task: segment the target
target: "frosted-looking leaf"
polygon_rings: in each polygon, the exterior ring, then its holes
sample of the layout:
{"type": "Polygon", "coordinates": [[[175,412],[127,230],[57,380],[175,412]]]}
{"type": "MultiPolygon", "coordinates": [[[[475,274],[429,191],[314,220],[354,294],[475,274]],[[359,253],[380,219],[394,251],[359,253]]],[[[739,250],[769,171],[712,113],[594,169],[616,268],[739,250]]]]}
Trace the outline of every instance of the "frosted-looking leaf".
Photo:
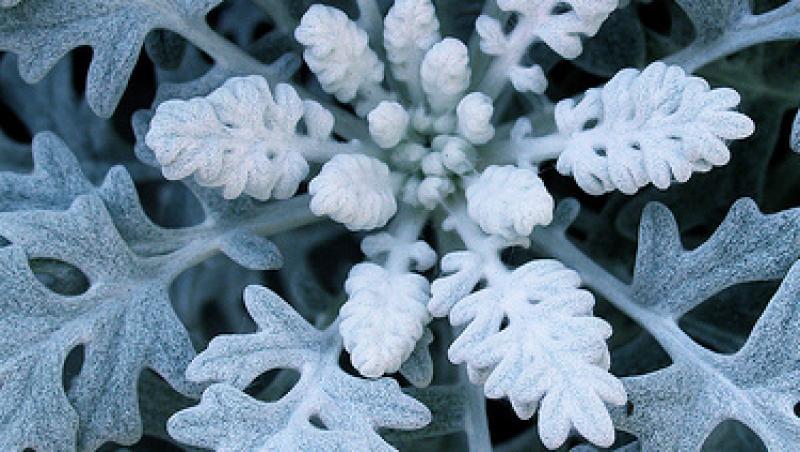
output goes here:
{"type": "Polygon", "coordinates": [[[508,74],[514,89],[520,92],[526,92],[528,91],[543,94],[547,87],[547,80],[541,67],[537,65],[530,67],[517,66],[512,68],[508,74]]]}
{"type": "Polygon", "coordinates": [[[440,264],[442,275],[433,281],[431,285],[431,299],[428,306],[429,310],[434,317],[443,317],[448,315],[453,305],[471,293],[483,276],[482,262],[478,254],[468,251],[454,251],[443,256],[440,264]]]}
{"type": "Polygon", "coordinates": [[[329,215],[333,220],[343,224],[352,230],[367,230],[384,226],[397,210],[389,169],[386,164],[374,158],[358,154],[338,154],[323,166],[321,172],[309,183],[309,192],[312,196],[310,207],[314,215],[329,215]]]}
{"type": "Polygon", "coordinates": [[[482,52],[488,55],[502,55],[507,50],[508,40],[506,36],[503,32],[500,23],[495,19],[485,15],[481,15],[476,19],[475,26],[476,31],[480,39],[480,47],[482,52]]]}
{"type": "Polygon", "coordinates": [[[485,169],[478,179],[467,188],[466,193],[468,213],[471,218],[478,223],[487,234],[496,234],[510,240],[528,236],[536,225],[547,225],[552,221],[554,202],[543,183],[534,170],[517,168],[513,166],[500,166],[492,165],[485,169]]]}
{"type": "Polygon", "coordinates": [[[102,201],[95,195],[78,196],[68,211],[39,210],[0,213],[0,234],[12,244],[0,249],[0,285],[3,295],[0,301],[0,417],[0,450],[95,450],[107,441],[128,445],[140,439],[142,426],[138,411],[137,381],[143,369],[150,368],[157,372],[177,390],[188,395],[195,394],[198,388],[184,380],[183,370],[194,355],[194,350],[184,327],[173,312],[168,294],[171,279],[164,268],[163,256],[147,258],[135,254],[122,239],[102,201]],[[89,281],[89,289],[77,295],[63,295],[50,290],[39,281],[31,270],[29,259],[50,259],[74,265],[89,281]],[[67,391],[63,384],[66,356],[80,344],[86,350],[83,365],[67,391]]]}
{"type": "Polygon", "coordinates": [[[430,318],[426,306],[429,296],[429,283],[423,276],[412,273],[393,273],[376,264],[367,262],[357,264],[351,270],[344,285],[349,297],[340,312],[341,321],[340,331],[354,367],[364,376],[375,377],[398,371],[402,363],[408,359],[422,335],[430,318]]]}
{"type": "Polygon", "coordinates": [[[217,336],[189,366],[186,376],[195,381],[216,382],[205,391],[199,405],[176,413],[168,422],[168,431],[175,439],[195,446],[228,451],[281,450],[304,451],[357,450],[394,451],[377,433],[377,428],[418,429],[430,422],[430,413],[424,405],[403,393],[396,381],[388,378],[369,380],[350,376],[338,366],[339,346],[338,324],[334,324],[322,332],[309,324],[273,292],[258,286],[249,286],[245,291],[244,298],[248,311],[258,325],[258,331],[251,334],[217,336]],[[300,372],[300,379],[286,395],[274,402],[261,402],[241,391],[261,374],[273,369],[294,369],[300,372]]]}
{"type": "Polygon", "coordinates": [[[695,172],[707,172],[713,167],[726,164],[731,156],[724,140],[745,138],[754,132],[754,123],[745,115],[731,110],[739,103],[740,97],[735,90],[728,88],[710,89],[706,80],[688,75],[679,67],[655,61],[641,72],[635,69],[626,69],[619,72],[602,88],[589,89],[577,105],[571,98],[557,103],[555,114],[558,131],[565,141],[565,149],[558,158],[557,169],[561,174],[573,176],[580,187],[588,193],[597,195],[616,189],[630,195],[651,182],[660,189],[666,189],[673,181],[684,182],[695,172]]]}
{"type": "Polygon", "coordinates": [[[442,113],[454,107],[463,96],[470,84],[471,72],[467,47],[459,40],[452,38],[445,38],[430,48],[423,58],[420,71],[422,87],[434,112],[442,113]]]}
{"type": "Polygon", "coordinates": [[[695,39],[700,42],[708,42],[720,37],[740,19],[751,14],[750,2],[746,0],[676,0],[676,4],[684,10],[694,26],[697,35],[695,39]]]}
{"type": "Polygon", "coordinates": [[[306,48],[302,56],[326,92],[334,95],[340,102],[351,102],[361,90],[368,90],[380,84],[384,76],[384,67],[373,50],[369,49],[367,33],[350,20],[345,13],[338,9],[314,3],[304,14],[299,25],[295,30],[294,35],[298,42],[306,48]]]}
{"type": "Polygon", "coordinates": [[[385,149],[391,148],[399,144],[403,137],[405,136],[409,121],[409,115],[399,103],[395,102],[382,101],[371,111],[367,114],[367,118],[370,134],[378,146],[385,149]]]}
{"type": "Polygon", "coordinates": [[[427,270],[435,265],[437,258],[435,251],[425,242],[421,240],[410,243],[392,235],[392,234],[385,232],[369,235],[362,240],[361,247],[363,253],[370,259],[374,259],[382,255],[386,255],[390,253],[402,257],[402,259],[413,263],[413,269],[420,272],[427,270]]]}
{"type": "Polygon", "coordinates": [[[491,122],[494,111],[491,98],[480,92],[473,92],[464,97],[459,103],[456,109],[459,134],[473,144],[478,145],[485,144],[494,137],[495,130],[491,122]]]}
{"type": "Polygon", "coordinates": [[[498,271],[499,261],[485,262],[476,252],[464,251],[445,256],[442,269],[455,274],[433,281],[430,311],[437,315],[446,314],[448,305],[453,305],[448,315],[453,326],[467,325],[450,347],[448,355],[453,364],[466,363],[469,378],[475,384],[483,383],[488,398],[508,397],[519,418],[528,419],[539,409],[539,433],[544,444],[550,448],[557,448],[566,440],[572,427],[589,440],[603,447],[609,447],[614,441],[614,429],[605,404],[620,405],[625,403],[626,395],[621,382],[608,372],[609,354],[605,341],[611,334],[610,324],[592,315],[594,299],[590,292],[579,289],[580,279],[576,273],[554,260],[534,260],[510,272],[498,271]],[[486,279],[488,287],[469,294],[481,279],[486,279]]]}
{"type": "Polygon", "coordinates": [[[699,451],[717,426],[728,420],[739,421],[753,431],[770,451],[791,451],[800,443],[800,425],[797,414],[797,404],[800,399],[800,267],[797,260],[800,255],[800,209],[791,209],[767,215],[761,213],[751,199],[741,199],[734,204],[724,221],[705,243],[690,250],[683,249],[676,220],[665,206],[652,203],[643,211],[635,271],[629,302],[652,318],[647,328],[673,345],[666,348],[673,364],[655,372],[623,379],[632,406],[613,410],[615,426],[638,437],[643,450],[699,451]],[[734,354],[717,353],[696,342],[679,329],[678,319],[713,296],[739,284],[776,280],[786,275],[744,345],[734,354]]]}
{"type": "Polygon", "coordinates": [[[570,59],[576,58],[582,51],[582,35],[595,36],[604,20],[617,8],[618,0],[497,0],[498,7],[506,13],[518,13],[518,19],[514,23],[514,29],[506,35],[499,20],[487,15],[481,15],[474,25],[480,40],[480,47],[483,52],[496,57],[480,84],[480,90],[493,98],[497,98],[509,78],[517,91],[543,93],[547,85],[543,70],[537,65],[525,67],[519,64],[532,44],[541,40],[562,57],[570,59]]]}
{"type": "MultiPolygon", "coordinates": [[[[582,50],[581,39],[581,34],[592,36],[596,34],[603,22],[618,6],[618,0],[498,0],[497,5],[504,11],[518,13],[523,16],[518,26],[524,28],[523,32],[534,35],[543,41],[552,49],[565,58],[576,58],[582,50]]],[[[494,26],[490,28],[485,23],[483,30],[493,30],[494,26]]],[[[495,36],[496,32],[492,33],[484,36],[495,36]]],[[[492,49],[497,44],[492,44],[492,49]]]]}
{"type": "Polygon", "coordinates": [[[181,179],[193,174],[201,186],[222,187],[225,199],[233,199],[244,193],[262,201],[272,198],[284,199],[293,196],[309,169],[303,154],[328,145],[326,141],[332,125],[330,114],[317,104],[310,101],[303,102],[292,87],[286,84],[278,84],[273,97],[266,80],[259,76],[231,78],[207,96],[183,100],[170,100],[159,104],[144,141],[153,150],[166,179],[181,179]],[[297,135],[296,126],[306,111],[312,116],[305,121],[314,124],[308,127],[309,135],[297,135]]]}
{"type": "MultiPolygon", "coordinates": [[[[23,79],[31,84],[38,81],[63,57],[70,51],[81,46],[92,46],[92,58],[86,81],[86,101],[93,111],[103,117],[111,116],[124,91],[138,58],[145,38],[154,29],[166,29],[185,35],[195,35],[198,27],[205,27],[204,16],[219,4],[221,0],[165,0],[161,1],[143,0],[26,0],[4,10],[0,16],[0,50],[16,53],[19,57],[19,69],[23,79]]],[[[283,77],[296,59],[290,57],[277,59],[275,64],[262,67],[262,74],[271,77],[283,77]]]]}
{"type": "Polygon", "coordinates": [[[397,79],[418,86],[420,65],[425,52],[432,46],[441,39],[439,32],[439,23],[436,17],[434,6],[429,0],[397,0],[389,10],[384,21],[384,46],[394,74],[397,79]]]}

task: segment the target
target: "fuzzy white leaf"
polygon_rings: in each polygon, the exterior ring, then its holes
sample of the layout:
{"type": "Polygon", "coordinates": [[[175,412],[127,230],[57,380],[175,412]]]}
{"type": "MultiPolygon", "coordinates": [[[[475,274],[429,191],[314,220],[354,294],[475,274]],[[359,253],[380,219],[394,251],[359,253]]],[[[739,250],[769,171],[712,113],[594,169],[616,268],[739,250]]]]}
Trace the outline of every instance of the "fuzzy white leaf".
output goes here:
{"type": "Polygon", "coordinates": [[[740,102],[739,93],[729,88],[711,89],[703,78],[687,75],[680,67],[654,62],[641,72],[634,69],[623,69],[602,88],[589,90],[577,105],[570,98],[559,102],[554,111],[559,132],[566,141],[566,148],[558,158],[557,169],[561,174],[572,175],[584,191],[597,195],[616,189],[630,195],[650,182],[660,189],[666,189],[673,181],[684,182],[695,172],[704,172],[728,162],[730,154],[724,140],[741,139],[753,134],[755,124],[745,115],[731,110],[740,102]]]}
{"type": "Polygon", "coordinates": [[[359,263],[352,268],[344,285],[349,297],[340,312],[341,319],[340,330],[345,347],[350,354],[353,366],[363,375],[369,377],[376,377],[399,370],[402,363],[410,356],[430,319],[426,306],[428,300],[429,284],[424,277],[411,273],[392,273],[380,266],[373,263],[359,263]]]}
{"type": "Polygon", "coordinates": [[[199,97],[188,100],[169,100],[159,105],[144,141],[153,151],[167,179],[181,179],[193,174],[200,185],[212,187],[223,187],[223,196],[229,200],[245,193],[261,200],[273,198],[284,199],[292,196],[309,171],[301,150],[324,147],[332,122],[332,115],[317,104],[313,109],[315,118],[324,117],[325,126],[308,125],[311,137],[299,136],[296,132],[297,124],[304,114],[304,104],[291,86],[282,83],[276,87],[274,98],[265,79],[259,76],[231,78],[206,97],[199,97]]]}
{"type": "Polygon", "coordinates": [[[510,70],[509,77],[515,90],[519,92],[532,92],[540,94],[546,90],[547,86],[547,80],[541,67],[537,65],[531,67],[527,67],[518,66],[514,67],[510,70]]]}
{"type": "Polygon", "coordinates": [[[368,230],[383,226],[396,213],[397,207],[388,165],[374,158],[358,154],[337,154],[323,166],[321,171],[309,184],[309,193],[313,196],[309,207],[315,215],[327,215],[352,230],[368,230]]]}
{"type": "Polygon", "coordinates": [[[455,303],[467,296],[478,283],[483,276],[483,271],[481,267],[481,260],[477,254],[469,251],[458,251],[446,254],[441,260],[440,266],[442,273],[446,275],[438,278],[431,283],[431,299],[428,305],[429,310],[434,317],[446,317],[455,303]]]}
{"type": "Polygon", "coordinates": [[[594,36],[606,18],[618,7],[618,0],[496,0],[499,8],[507,12],[516,12],[523,16],[519,26],[530,27],[526,32],[539,37],[543,41],[552,49],[563,57],[570,59],[577,57],[582,52],[581,35],[594,36]]]}
{"type": "Polygon", "coordinates": [[[368,258],[372,259],[392,253],[414,262],[414,268],[418,271],[423,271],[427,270],[435,265],[437,257],[435,251],[426,242],[422,241],[407,242],[386,232],[383,232],[366,236],[361,243],[361,250],[368,258]]]}
{"type": "Polygon", "coordinates": [[[384,21],[384,47],[393,72],[397,79],[418,85],[420,65],[426,51],[441,39],[439,32],[439,23],[436,17],[435,9],[430,0],[397,0],[389,10],[384,21]]]}
{"type": "Polygon", "coordinates": [[[391,148],[399,144],[401,140],[404,136],[409,123],[409,115],[402,106],[396,102],[382,101],[373,110],[368,113],[367,118],[370,134],[378,146],[385,149],[391,148]]]}
{"type": "Polygon", "coordinates": [[[506,52],[508,44],[508,39],[503,32],[500,24],[498,20],[485,15],[480,15],[475,22],[476,31],[480,38],[480,47],[482,52],[488,55],[501,55],[506,52]]]}
{"type": "Polygon", "coordinates": [[[338,9],[314,3],[304,14],[299,25],[295,30],[294,36],[305,48],[303,55],[304,59],[326,92],[333,95],[341,102],[350,102],[355,98],[359,91],[380,84],[384,76],[384,67],[373,50],[369,48],[367,33],[350,20],[345,13],[338,9]]]}
{"type": "MultiPolygon", "coordinates": [[[[464,174],[474,169],[473,161],[477,158],[475,150],[467,141],[457,137],[445,136],[441,136],[434,140],[434,148],[441,145],[441,160],[444,167],[457,174],[464,174]],[[437,139],[441,137],[443,140],[437,143],[437,139]]],[[[494,132],[492,127],[492,133],[494,132]]]]}
{"type": "Polygon", "coordinates": [[[608,447],[613,443],[614,431],[605,403],[620,405],[625,404],[626,396],[622,383],[608,372],[610,360],[605,341],[611,334],[611,328],[606,322],[592,315],[593,295],[579,288],[580,279],[576,273],[554,260],[534,260],[512,271],[498,273],[497,260],[490,266],[476,252],[466,251],[444,256],[443,271],[457,271],[452,275],[434,281],[429,309],[437,315],[442,314],[451,303],[450,320],[454,326],[467,325],[451,346],[447,355],[454,364],[466,363],[471,382],[483,385],[488,398],[508,397],[519,418],[528,419],[540,408],[539,432],[544,444],[551,449],[562,445],[572,428],[597,445],[608,447]],[[486,278],[488,287],[469,294],[480,280],[486,278]]]}
{"type": "Polygon", "coordinates": [[[471,72],[467,47],[459,40],[452,38],[446,38],[430,48],[423,59],[421,67],[421,79],[423,89],[434,112],[444,112],[456,106],[457,102],[461,99],[469,86],[471,76],[471,72]]]}
{"type": "Polygon", "coordinates": [[[443,162],[441,152],[430,152],[421,159],[421,171],[427,176],[445,176],[447,173],[443,162]]]}
{"type": "Polygon", "coordinates": [[[316,101],[307,100],[303,101],[304,119],[309,136],[316,138],[323,139],[329,137],[334,128],[334,119],[333,114],[316,101]]]}
{"type": "Polygon", "coordinates": [[[433,210],[444,198],[455,191],[455,187],[453,183],[449,178],[434,176],[430,176],[422,180],[417,188],[417,199],[422,206],[429,210],[433,210]]]}
{"type": "Polygon", "coordinates": [[[350,376],[339,367],[339,339],[335,324],[322,332],[309,324],[282,299],[265,287],[249,286],[244,291],[245,306],[258,327],[255,333],[223,335],[215,337],[204,352],[191,362],[186,372],[191,380],[210,384],[198,405],[179,411],[168,420],[167,428],[171,436],[189,445],[221,451],[299,451],[303,452],[345,450],[394,451],[378,434],[379,428],[418,429],[431,422],[431,413],[423,404],[404,394],[395,380],[389,378],[367,379],[350,376]],[[243,390],[260,375],[274,369],[294,369],[301,375],[291,391],[274,401],[262,401],[247,395],[243,390]],[[314,422],[322,422],[325,428],[319,428],[314,422]]]}
{"type": "Polygon", "coordinates": [[[535,225],[546,225],[552,222],[554,202],[543,183],[534,170],[522,169],[512,166],[498,166],[492,165],[485,169],[478,179],[468,187],[466,191],[468,214],[488,234],[496,234],[510,240],[530,235],[535,225]]]}
{"type": "Polygon", "coordinates": [[[458,130],[460,135],[475,145],[481,145],[486,143],[494,137],[495,130],[491,122],[494,110],[491,98],[483,93],[477,92],[473,92],[464,97],[459,103],[456,110],[458,121],[458,130]]]}

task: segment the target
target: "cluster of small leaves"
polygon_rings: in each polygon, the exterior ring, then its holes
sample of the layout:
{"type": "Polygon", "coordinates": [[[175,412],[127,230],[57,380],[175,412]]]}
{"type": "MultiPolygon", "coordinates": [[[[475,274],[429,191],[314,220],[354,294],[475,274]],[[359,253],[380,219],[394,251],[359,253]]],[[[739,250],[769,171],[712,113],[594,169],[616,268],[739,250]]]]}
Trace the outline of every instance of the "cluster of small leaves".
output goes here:
{"type": "Polygon", "coordinates": [[[329,0],[61,0],[0,0],[0,138],[0,450],[88,451],[119,444],[142,450],[490,450],[794,450],[800,442],[800,263],[800,156],[799,0],[329,0]],[[509,425],[495,420],[516,415],[525,422],[509,425]]]}

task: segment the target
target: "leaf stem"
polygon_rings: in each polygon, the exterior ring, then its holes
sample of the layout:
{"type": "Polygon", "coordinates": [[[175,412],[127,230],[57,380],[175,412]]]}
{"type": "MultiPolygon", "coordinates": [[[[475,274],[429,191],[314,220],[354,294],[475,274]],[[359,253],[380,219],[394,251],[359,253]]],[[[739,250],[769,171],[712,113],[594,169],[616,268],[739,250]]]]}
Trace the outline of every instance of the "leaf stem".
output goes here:
{"type": "Polygon", "coordinates": [[[546,161],[557,159],[564,150],[566,142],[566,138],[560,134],[555,133],[553,134],[539,137],[525,138],[517,140],[508,139],[496,142],[491,147],[493,154],[489,157],[490,163],[509,164],[515,164],[526,167],[533,166],[537,166],[546,161]]]}
{"type": "Polygon", "coordinates": [[[217,254],[220,249],[221,238],[226,234],[239,230],[247,230],[259,235],[268,236],[301,227],[322,220],[308,209],[309,195],[300,195],[288,200],[269,204],[257,215],[234,225],[229,224],[197,227],[193,232],[192,237],[186,244],[171,253],[151,258],[155,264],[162,268],[163,276],[166,280],[171,281],[187,269],[217,254]]]}
{"type": "Polygon", "coordinates": [[[726,29],[724,33],[710,42],[704,42],[696,41],[682,50],[666,58],[665,62],[683,67],[690,74],[707,64],[743,49],[761,43],[780,40],[792,40],[800,37],[800,1],[794,0],[770,11],[757,15],[744,15],[726,29]]]}
{"type": "Polygon", "coordinates": [[[402,203],[399,213],[395,217],[392,221],[390,228],[395,239],[398,240],[398,246],[394,246],[389,252],[386,261],[385,267],[387,271],[393,274],[401,274],[407,272],[412,263],[412,255],[408,252],[408,248],[412,246],[417,240],[428,218],[428,212],[402,203]]]}
{"type": "Polygon", "coordinates": [[[698,354],[699,347],[680,329],[673,319],[661,316],[642,307],[634,302],[630,286],[621,281],[593,261],[566,238],[564,232],[555,227],[538,228],[531,236],[532,244],[547,255],[556,259],[578,272],[585,284],[595,290],[612,304],[635,321],[655,338],[674,361],[679,357],[684,357],[698,354]]]}
{"type": "Polygon", "coordinates": [[[531,32],[536,26],[535,19],[529,16],[522,15],[520,21],[508,37],[508,46],[506,52],[496,58],[492,63],[479,85],[479,90],[485,93],[493,99],[496,99],[502,91],[508,81],[509,73],[512,67],[519,63],[520,60],[527,50],[537,39],[536,35],[531,32]]]}

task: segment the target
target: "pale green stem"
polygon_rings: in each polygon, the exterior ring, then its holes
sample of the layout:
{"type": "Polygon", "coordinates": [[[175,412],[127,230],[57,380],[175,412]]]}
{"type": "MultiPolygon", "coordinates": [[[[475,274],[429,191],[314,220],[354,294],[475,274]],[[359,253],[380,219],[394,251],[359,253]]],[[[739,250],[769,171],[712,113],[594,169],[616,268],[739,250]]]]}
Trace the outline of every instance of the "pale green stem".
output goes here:
{"type": "Polygon", "coordinates": [[[358,26],[366,31],[373,46],[382,47],[382,36],[383,22],[380,8],[375,0],[356,0],[360,15],[357,21],[358,26]]]}
{"type": "Polygon", "coordinates": [[[701,67],[709,63],[748,47],[761,43],[780,40],[791,40],[800,38],[800,2],[792,1],[763,14],[742,16],[737,22],[729,26],[722,35],[709,42],[696,42],[682,50],[666,58],[665,62],[683,67],[687,72],[692,73],[701,67]]]}
{"type": "Polygon", "coordinates": [[[412,264],[412,260],[406,248],[413,245],[417,240],[428,218],[428,211],[413,207],[401,202],[401,209],[392,221],[389,228],[394,238],[404,245],[394,247],[388,254],[385,267],[389,273],[397,275],[407,272],[412,264]]]}
{"type": "Polygon", "coordinates": [[[546,161],[557,159],[564,149],[566,144],[566,139],[558,133],[540,137],[526,138],[519,140],[514,140],[508,139],[493,143],[489,147],[491,153],[485,156],[486,164],[516,164],[522,166],[537,166],[546,161]]]}
{"type": "Polygon", "coordinates": [[[535,34],[531,33],[531,30],[535,29],[535,20],[530,17],[522,16],[522,20],[517,25],[511,33],[508,39],[508,46],[507,51],[503,54],[498,56],[492,63],[483,79],[478,86],[480,91],[482,91],[493,99],[497,98],[508,81],[508,74],[513,67],[517,65],[527,50],[537,39],[535,34]]]}
{"type": "Polygon", "coordinates": [[[219,252],[222,237],[229,233],[239,230],[245,230],[258,235],[269,236],[304,226],[322,220],[308,209],[309,195],[301,195],[285,201],[278,201],[265,207],[259,214],[234,225],[210,226],[204,225],[193,228],[187,228],[188,236],[192,238],[180,248],[168,254],[149,258],[154,264],[163,267],[163,277],[170,282],[185,270],[206,260],[219,252]]]}
{"type": "Polygon", "coordinates": [[[680,329],[674,319],[665,317],[652,312],[634,302],[631,286],[622,282],[597,264],[567,239],[562,231],[552,228],[538,228],[531,237],[534,246],[548,256],[556,259],[578,272],[585,284],[595,290],[612,304],[649,332],[659,343],[675,362],[681,357],[699,361],[707,351],[699,346],[680,329]]]}

